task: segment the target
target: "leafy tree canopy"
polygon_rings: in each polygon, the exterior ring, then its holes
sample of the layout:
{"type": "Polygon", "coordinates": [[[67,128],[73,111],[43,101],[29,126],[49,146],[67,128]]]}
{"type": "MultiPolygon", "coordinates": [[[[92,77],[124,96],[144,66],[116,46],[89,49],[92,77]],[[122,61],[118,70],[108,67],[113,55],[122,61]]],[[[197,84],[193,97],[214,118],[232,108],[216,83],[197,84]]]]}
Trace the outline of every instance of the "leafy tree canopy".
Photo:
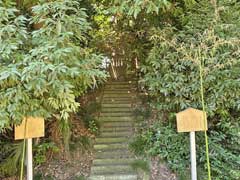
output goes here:
{"type": "MultiPolygon", "coordinates": [[[[34,116],[55,117],[67,125],[64,131],[69,132],[69,114],[76,111],[79,105],[75,98],[86,92],[87,88],[93,88],[106,77],[105,72],[99,68],[103,57],[99,52],[111,58],[124,59],[133,69],[135,60],[140,63],[140,78],[141,88],[149,93],[151,107],[158,112],[157,120],[162,121],[140,135],[144,141],[142,149],[149,150],[148,155],[157,155],[168,161],[170,167],[178,173],[187,167],[187,154],[169,154],[173,149],[182,152],[177,140],[182,143],[186,141],[183,136],[178,137],[174,132],[175,123],[173,114],[190,106],[201,109],[199,74],[199,63],[203,64],[204,88],[209,123],[210,155],[214,179],[240,179],[239,160],[239,117],[240,109],[239,92],[240,84],[239,80],[240,64],[240,4],[238,0],[210,0],[117,0],[85,0],[41,1],[35,4],[35,1],[24,1],[25,8],[17,8],[14,2],[0,0],[0,131],[4,131],[12,125],[20,123],[24,116],[34,116]],[[166,139],[171,134],[174,138],[166,139]]],[[[201,154],[198,159],[204,169],[205,162],[202,138],[199,134],[199,146],[201,154]]]]}
{"type": "Polygon", "coordinates": [[[98,81],[103,80],[106,76],[105,72],[98,69],[103,57],[95,53],[93,49],[87,47],[88,39],[88,32],[91,28],[86,15],[85,9],[81,8],[77,1],[73,1],[65,0],[66,1],[46,2],[33,7],[31,13],[35,15],[28,17],[24,15],[18,15],[19,11],[15,7],[14,3],[7,4],[0,0],[0,28],[1,26],[0,39],[1,43],[0,50],[0,80],[0,99],[1,115],[0,127],[1,131],[9,127],[13,124],[18,124],[26,116],[39,116],[48,117],[53,116],[67,120],[69,117],[69,113],[76,111],[79,105],[75,98],[81,95],[90,87],[96,86],[98,81]],[[41,25],[40,29],[30,29],[32,24],[41,25]]]}

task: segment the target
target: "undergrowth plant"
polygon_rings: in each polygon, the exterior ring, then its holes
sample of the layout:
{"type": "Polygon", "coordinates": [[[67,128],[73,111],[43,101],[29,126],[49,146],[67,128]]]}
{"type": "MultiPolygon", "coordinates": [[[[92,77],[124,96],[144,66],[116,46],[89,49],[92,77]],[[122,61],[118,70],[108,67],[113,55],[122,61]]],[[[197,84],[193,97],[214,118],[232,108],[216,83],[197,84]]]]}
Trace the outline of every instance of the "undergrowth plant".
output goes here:
{"type": "MultiPolygon", "coordinates": [[[[62,0],[52,1],[19,1],[18,7],[22,5],[27,7],[17,9],[15,1],[6,1],[0,0],[0,133],[7,133],[12,130],[13,125],[20,124],[23,118],[27,116],[41,116],[48,120],[54,119],[64,144],[66,154],[69,154],[69,143],[71,136],[71,115],[79,110],[80,103],[76,99],[105,80],[107,76],[100,66],[104,56],[97,53],[95,49],[108,55],[110,59],[115,57],[126,60],[131,67],[137,63],[141,70],[139,74],[141,78],[140,84],[150,100],[148,113],[141,112],[142,127],[131,147],[138,155],[151,156],[159,156],[168,163],[169,167],[178,174],[183,174],[189,169],[188,140],[188,136],[184,134],[177,134],[175,124],[175,113],[190,107],[202,109],[200,91],[199,62],[203,64],[204,93],[208,117],[210,158],[213,180],[227,180],[240,179],[239,139],[240,87],[239,75],[240,69],[240,4],[238,0],[197,0],[157,0],[107,1],[103,0],[95,1],[62,0]],[[150,124],[146,122],[147,117],[151,119],[150,124]]],[[[98,123],[91,114],[95,111],[81,109],[80,115],[91,132],[97,134],[99,127],[98,123]]],[[[197,137],[198,147],[198,163],[201,171],[205,172],[205,154],[204,139],[202,133],[198,133],[197,137]]],[[[14,150],[13,145],[1,155],[0,163],[7,163],[5,167],[9,167],[10,161],[4,161],[14,150]]],[[[14,157],[14,163],[18,161],[18,153],[8,158],[14,157]]],[[[5,173],[15,172],[17,165],[13,164],[13,169],[5,173]]],[[[205,173],[199,173],[200,179],[205,179],[205,173]]],[[[94,104],[91,109],[98,109],[94,104]]],[[[12,142],[4,142],[0,139],[5,145],[12,142]]],[[[15,149],[22,146],[18,144],[15,149]]]]}
{"type": "MultiPolygon", "coordinates": [[[[154,119],[162,122],[147,130],[137,137],[136,141],[143,145],[142,149],[149,155],[158,155],[167,161],[170,168],[177,172],[182,172],[188,165],[188,149],[186,140],[187,135],[176,133],[175,120],[174,112],[178,112],[189,107],[201,109],[200,88],[199,63],[201,62],[203,66],[204,92],[207,109],[209,130],[208,131],[209,138],[210,158],[213,179],[240,179],[239,159],[239,119],[238,115],[240,111],[239,94],[240,51],[239,47],[240,41],[239,27],[240,4],[236,1],[231,2],[223,1],[215,6],[212,2],[200,1],[192,6],[181,19],[181,28],[168,25],[163,28],[158,28],[154,27],[150,39],[153,45],[147,58],[141,68],[143,75],[142,82],[147,89],[150,97],[152,98],[151,105],[154,110],[159,112],[162,115],[154,119]]],[[[198,162],[202,169],[206,169],[204,138],[201,133],[198,133],[198,162]]],[[[206,178],[204,173],[201,178],[206,178]]]]}
{"type": "Polygon", "coordinates": [[[94,53],[92,49],[86,47],[88,39],[86,37],[91,28],[87,20],[85,9],[81,8],[78,1],[73,1],[65,0],[63,1],[43,2],[31,8],[34,15],[29,19],[21,15],[17,16],[17,10],[13,4],[9,7],[2,1],[0,1],[0,11],[3,16],[0,17],[0,24],[1,28],[0,39],[1,43],[0,68],[0,108],[1,106],[0,115],[1,119],[0,124],[0,131],[2,132],[7,129],[11,128],[11,125],[20,123],[25,116],[41,116],[45,118],[56,117],[59,121],[62,134],[63,133],[65,148],[68,149],[67,145],[70,137],[70,125],[69,123],[70,113],[77,111],[79,104],[76,100],[76,97],[83,95],[88,89],[96,87],[98,82],[103,80],[106,77],[104,72],[98,69],[103,57],[94,53]],[[27,27],[29,24],[43,22],[43,26],[40,29],[28,31],[27,27]]]}
{"type": "Polygon", "coordinates": [[[98,113],[101,108],[101,105],[99,103],[95,102],[89,102],[83,107],[85,108],[80,108],[78,115],[80,116],[84,123],[86,127],[89,131],[95,135],[97,135],[99,132],[100,124],[97,120],[97,111],[98,113]]]}
{"type": "Polygon", "coordinates": [[[33,150],[34,154],[34,162],[36,165],[40,165],[47,162],[48,161],[53,157],[49,155],[52,154],[59,152],[59,148],[52,142],[43,142],[39,145],[34,146],[33,150]]]}
{"type": "MultiPolygon", "coordinates": [[[[17,9],[16,1],[4,1],[0,0],[0,133],[5,133],[12,129],[14,125],[20,124],[24,117],[32,116],[36,117],[40,116],[45,118],[46,121],[53,119],[57,120],[59,131],[62,134],[66,157],[69,157],[69,143],[71,135],[71,114],[77,111],[80,105],[77,101],[77,97],[81,96],[90,89],[94,89],[97,85],[105,80],[106,74],[104,70],[99,68],[102,62],[103,56],[94,52],[96,51],[88,46],[91,28],[86,11],[78,1],[65,0],[61,1],[39,1],[31,4],[31,7],[21,8],[17,9]],[[40,28],[35,28],[35,24],[41,24],[40,28]]],[[[45,159],[39,158],[39,164],[45,159]]],[[[13,169],[15,174],[15,165],[12,165],[13,169]]],[[[46,150],[41,149],[41,153],[46,150]]],[[[15,151],[10,151],[9,155],[15,151]]]]}
{"type": "Polygon", "coordinates": [[[22,148],[23,144],[22,142],[14,143],[12,143],[0,140],[0,147],[1,145],[0,154],[0,158],[1,156],[0,163],[0,178],[3,178],[7,176],[10,176],[17,173],[19,170],[22,152],[22,148]]]}

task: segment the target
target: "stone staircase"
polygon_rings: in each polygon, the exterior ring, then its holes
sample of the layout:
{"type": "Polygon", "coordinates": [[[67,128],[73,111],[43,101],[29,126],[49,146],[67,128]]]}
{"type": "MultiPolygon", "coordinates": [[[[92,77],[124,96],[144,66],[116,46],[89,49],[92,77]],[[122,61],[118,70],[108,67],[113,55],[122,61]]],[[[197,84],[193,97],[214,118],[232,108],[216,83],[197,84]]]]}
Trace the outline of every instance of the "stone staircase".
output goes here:
{"type": "Polygon", "coordinates": [[[106,84],[102,100],[102,109],[100,114],[99,121],[101,125],[100,133],[99,137],[96,138],[96,142],[94,146],[95,152],[95,157],[91,170],[91,174],[88,180],[137,180],[137,173],[132,169],[131,164],[134,160],[134,155],[129,152],[128,148],[128,144],[131,136],[133,132],[134,120],[132,107],[132,103],[134,102],[136,95],[135,91],[136,85],[133,81],[117,81],[106,84]]]}

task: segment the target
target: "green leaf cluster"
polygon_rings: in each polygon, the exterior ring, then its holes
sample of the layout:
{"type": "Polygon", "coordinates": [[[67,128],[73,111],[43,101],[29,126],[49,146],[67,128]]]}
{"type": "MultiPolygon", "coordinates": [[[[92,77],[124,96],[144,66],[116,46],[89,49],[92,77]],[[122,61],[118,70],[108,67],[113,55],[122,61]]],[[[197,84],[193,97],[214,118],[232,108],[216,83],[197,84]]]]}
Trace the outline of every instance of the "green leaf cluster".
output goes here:
{"type": "MultiPolygon", "coordinates": [[[[239,179],[240,175],[239,162],[239,131],[240,127],[238,114],[240,113],[239,104],[239,93],[240,83],[239,79],[240,65],[240,35],[239,30],[240,4],[236,1],[222,1],[216,4],[203,0],[190,6],[179,19],[177,26],[167,24],[163,27],[153,27],[150,31],[150,39],[152,46],[147,58],[143,63],[141,70],[143,75],[141,82],[148,91],[149,95],[152,99],[151,106],[166,116],[166,113],[168,122],[171,118],[171,113],[180,111],[190,107],[201,109],[200,88],[199,63],[203,65],[204,92],[207,108],[209,131],[210,147],[210,160],[212,168],[212,175],[214,179],[239,179]]],[[[162,125],[156,129],[161,130],[167,128],[168,133],[162,133],[156,141],[151,139],[159,134],[154,130],[150,130],[151,135],[148,140],[153,140],[146,149],[151,151],[166,159],[172,169],[176,171],[182,171],[182,167],[187,167],[187,153],[180,156],[181,148],[178,144],[184,144],[181,140],[181,135],[177,135],[172,125],[160,124],[162,125]],[[164,144],[165,136],[168,150],[164,150],[164,145],[159,147],[158,141],[164,144]],[[169,138],[169,134],[176,138],[169,138]],[[176,150],[180,154],[174,154],[176,150]],[[175,162],[176,158],[180,161],[175,162]],[[171,148],[175,147],[175,150],[171,148]]],[[[199,139],[199,152],[198,161],[202,163],[202,168],[206,168],[205,163],[205,153],[203,137],[199,139]]],[[[169,121],[173,124],[176,121],[169,121]]],[[[149,133],[148,130],[144,136],[149,133]]],[[[160,119],[165,120],[161,117],[160,119]]]]}
{"type": "Polygon", "coordinates": [[[52,142],[45,142],[39,145],[33,147],[35,148],[33,150],[35,154],[34,157],[34,162],[36,165],[40,165],[46,162],[47,162],[48,158],[49,158],[48,156],[48,152],[51,151],[53,153],[55,153],[59,151],[59,148],[52,142]]]}
{"type": "Polygon", "coordinates": [[[128,0],[124,1],[116,0],[113,2],[113,6],[111,8],[112,12],[117,13],[125,14],[128,16],[133,16],[135,19],[140,13],[144,13],[142,12],[149,14],[149,13],[154,14],[158,14],[160,10],[161,11],[165,11],[170,9],[172,5],[172,1],[168,0],[128,0]]]}
{"type": "Polygon", "coordinates": [[[14,174],[19,171],[18,170],[20,166],[20,163],[22,152],[23,143],[22,142],[14,143],[9,143],[9,141],[2,141],[1,139],[0,143],[1,147],[0,151],[0,155],[1,159],[0,160],[0,178],[5,178],[3,177],[9,176],[14,174]]]}
{"type": "Polygon", "coordinates": [[[87,20],[87,15],[84,8],[81,7],[78,1],[74,1],[64,0],[65,1],[42,2],[31,8],[33,15],[28,18],[24,15],[19,15],[20,12],[16,9],[14,4],[7,5],[2,1],[0,1],[0,77],[0,119],[0,132],[14,124],[19,124],[25,116],[42,116],[46,118],[53,116],[66,120],[68,119],[71,112],[76,112],[79,106],[75,98],[82,95],[90,88],[96,87],[98,83],[103,81],[106,77],[106,73],[98,67],[102,64],[103,56],[96,54],[93,50],[87,46],[89,40],[88,33],[91,29],[90,23],[87,20]],[[33,24],[42,26],[40,29],[33,29],[33,24]]]}

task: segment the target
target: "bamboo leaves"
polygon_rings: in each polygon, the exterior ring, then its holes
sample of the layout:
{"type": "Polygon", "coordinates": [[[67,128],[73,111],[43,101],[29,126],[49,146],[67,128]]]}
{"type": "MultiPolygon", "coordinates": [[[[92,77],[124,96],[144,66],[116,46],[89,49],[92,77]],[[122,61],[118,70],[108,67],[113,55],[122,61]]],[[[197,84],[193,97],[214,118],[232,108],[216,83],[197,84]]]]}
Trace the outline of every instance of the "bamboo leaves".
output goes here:
{"type": "MultiPolygon", "coordinates": [[[[240,179],[238,150],[239,141],[234,138],[239,138],[239,116],[239,90],[240,86],[239,75],[240,70],[239,37],[239,10],[237,14],[235,9],[239,9],[240,4],[234,1],[231,5],[226,1],[219,2],[227,11],[221,12],[218,19],[212,19],[215,17],[213,7],[208,1],[202,1],[192,5],[189,11],[185,12],[187,15],[180,18],[181,28],[166,25],[164,28],[153,28],[152,33],[151,41],[153,46],[146,59],[142,68],[143,77],[142,81],[149,91],[149,95],[153,98],[152,102],[152,106],[161,113],[177,112],[190,106],[201,108],[199,88],[200,88],[198,66],[200,62],[204,64],[203,74],[204,78],[204,89],[210,126],[209,130],[210,138],[210,148],[213,149],[210,156],[212,164],[213,176],[216,179],[240,179]],[[228,133],[232,127],[234,133],[228,133]],[[234,13],[229,13],[231,8],[234,13]],[[226,23],[225,18],[229,19],[226,23]]],[[[148,146],[160,154],[160,156],[164,156],[169,163],[171,155],[161,152],[165,150],[156,144],[148,146]]],[[[179,164],[175,163],[170,166],[177,169],[179,164]]],[[[167,149],[175,146],[173,145],[168,145],[167,149]]],[[[170,114],[167,120],[171,121],[170,114]]],[[[200,157],[205,157],[203,152],[200,157]]],[[[201,163],[205,163],[202,159],[200,158],[201,163]]],[[[157,129],[164,128],[165,125],[157,129]]],[[[206,151],[200,148],[202,152],[206,151]]]]}

